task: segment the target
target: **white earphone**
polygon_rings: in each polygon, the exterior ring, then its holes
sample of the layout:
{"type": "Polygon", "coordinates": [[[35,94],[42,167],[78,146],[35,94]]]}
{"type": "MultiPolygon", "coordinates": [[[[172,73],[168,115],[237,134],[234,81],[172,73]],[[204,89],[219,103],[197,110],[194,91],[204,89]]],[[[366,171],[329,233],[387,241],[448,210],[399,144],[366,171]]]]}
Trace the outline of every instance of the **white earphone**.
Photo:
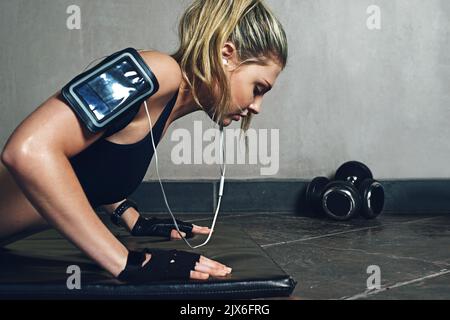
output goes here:
{"type": "Polygon", "coordinates": [[[225,153],[224,155],[223,136],[223,126],[220,126],[220,137],[219,148],[222,152],[220,153],[221,175],[220,180],[220,184],[218,196],[219,196],[216,210],[212,224],[210,230],[211,230],[206,240],[201,244],[196,246],[192,246],[186,238],[182,236],[175,218],[169,206],[161,180],[159,173],[158,166],[158,158],[153,135],[152,127],[153,127],[150,115],[149,114],[146,101],[144,101],[146,111],[150,126],[150,130],[153,148],[155,157],[157,174],[165,202],[167,208],[172,218],[176,228],[180,236],[191,249],[195,249],[206,245],[209,241],[213,233],[221,203],[222,198],[225,179],[226,163],[224,163],[225,153]]]}
{"type": "MultiPolygon", "coordinates": [[[[219,191],[218,196],[219,196],[217,204],[216,210],[213,221],[211,226],[211,230],[205,242],[199,245],[193,247],[181,234],[179,227],[173,214],[168,204],[168,203],[159,173],[158,164],[158,157],[153,135],[153,127],[152,123],[151,118],[148,111],[147,103],[148,102],[144,101],[145,108],[148,119],[149,120],[151,137],[155,157],[156,165],[156,169],[161,188],[165,202],[167,208],[172,218],[176,228],[180,236],[191,249],[195,249],[203,246],[208,243],[213,233],[217,218],[220,208],[224,185],[225,180],[226,164],[224,161],[225,156],[223,142],[224,135],[223,132],[223,125],[220,126],[220,137],[219,148],[222,152],[220,154],[220,167],[221,173],[219,191]]],[[[84,70],[88,69],[90,65],[102,58],[99,58],[91,62],[84,70]]],[[[223,58],[224,65],[228,65],[228,59],[223,58]]],[[[145,52],[146,50],[139,49],[138,52],[145,52]]]]}

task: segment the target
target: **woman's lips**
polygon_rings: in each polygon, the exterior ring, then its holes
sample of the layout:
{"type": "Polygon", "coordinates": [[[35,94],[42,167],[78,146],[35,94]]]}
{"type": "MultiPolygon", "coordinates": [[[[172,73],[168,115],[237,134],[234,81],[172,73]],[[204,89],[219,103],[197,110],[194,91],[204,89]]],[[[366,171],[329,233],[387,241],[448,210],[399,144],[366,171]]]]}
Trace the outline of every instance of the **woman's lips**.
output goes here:
{"type": "Polygon", "coordinates": [[[237,114],[233,114],[231,115],[232,119],[237,121],[241,120],[241,118],[247,117],[247,115],[237,114]]]}

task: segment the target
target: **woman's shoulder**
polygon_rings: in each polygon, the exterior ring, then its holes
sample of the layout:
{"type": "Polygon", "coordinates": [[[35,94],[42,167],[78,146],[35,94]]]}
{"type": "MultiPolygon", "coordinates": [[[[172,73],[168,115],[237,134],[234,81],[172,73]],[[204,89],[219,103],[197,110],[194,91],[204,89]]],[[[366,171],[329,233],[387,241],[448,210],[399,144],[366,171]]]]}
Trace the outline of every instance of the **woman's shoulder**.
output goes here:
{"type": "Polygon", "coordinates": [[[139,51],[139,53],[146,63],[150,68],[154,74],[158,81],[160,86],[159,93],[163,96],[175,92],[179,87],[182,81],[182,72],[180,67],[177,61],[167,53],[157,51],[149,50],[139,51]]]}

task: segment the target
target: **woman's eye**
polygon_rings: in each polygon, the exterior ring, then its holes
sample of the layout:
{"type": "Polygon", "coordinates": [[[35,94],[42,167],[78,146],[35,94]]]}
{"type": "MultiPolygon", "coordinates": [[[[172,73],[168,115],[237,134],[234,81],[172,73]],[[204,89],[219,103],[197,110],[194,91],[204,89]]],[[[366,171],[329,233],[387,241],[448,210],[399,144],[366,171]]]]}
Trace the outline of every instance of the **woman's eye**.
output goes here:
{"type": "Polygon", "coordinates": [[[261,95],[261,92],[256,86],[254,90],[254,95],[261,95]]]}

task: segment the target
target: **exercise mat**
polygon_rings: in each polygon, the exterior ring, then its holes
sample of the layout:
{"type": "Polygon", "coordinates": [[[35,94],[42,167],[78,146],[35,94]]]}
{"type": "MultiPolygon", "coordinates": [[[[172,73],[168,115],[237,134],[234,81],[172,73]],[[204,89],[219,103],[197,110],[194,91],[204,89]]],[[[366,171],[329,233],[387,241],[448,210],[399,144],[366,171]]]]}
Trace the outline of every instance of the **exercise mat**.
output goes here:
{"type": "MultiPolygon", "coordinates": [[[[19,241],[0,249],[0,298],[5,299],[169,299],[245,299],[290,296],[297,282],[289,276],[240,228],[232,224],[221,223],[217,225],[211,241],[196,252],[232,267],[234,271],[229,276],[217,278],[211,277],[205,281],[198,280],[153,282],[138,284],[122,283],[94,263],[68,241],[63,238],[53,229],[19,241]]],[[[120,241],[129,249],[149,248],[176,249],[191,251],[183,241],[165,241],[156,237],[132,237],[125,232],[113,227],[112,230],[120,241]]],[[[205,236],[194,236],[191,240],[194,245],[199,244],[206,240],[205,236]]]]}

